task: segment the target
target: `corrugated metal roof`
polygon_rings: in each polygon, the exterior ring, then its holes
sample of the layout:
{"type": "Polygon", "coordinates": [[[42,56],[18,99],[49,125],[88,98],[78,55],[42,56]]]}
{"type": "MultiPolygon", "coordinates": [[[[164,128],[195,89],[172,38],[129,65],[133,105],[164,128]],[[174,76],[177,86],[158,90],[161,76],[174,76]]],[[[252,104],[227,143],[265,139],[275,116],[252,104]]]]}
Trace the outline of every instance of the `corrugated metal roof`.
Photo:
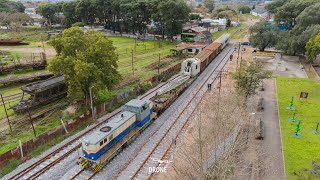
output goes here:
{"type": "Polygon", "coordinates": [[[229,37],[230,39],[230,34],[223,34],[223,35],[216,39],[214,42],[222,43],[225,42],[229,37]]]}
{"type": "Polygon", "coordinates": [[[202,51],[195,56],[195,58],[201,59],[200,60],[201,62],[208,58],[212,52],[213,51],[207,50],[206,49],[202,51]]]}
{"type": "Polygon", "coordinates": [[[212,43],[204,49],[209,50],[213,51],[219,48],[220,44],[221,43],[215,42],[212,43]]]}
{"type": "Polygon", "coordinates": [[[123,124],[128,120],[134,116],[135,116],[135,114],[131,112],[127,111],[123,111],[122,113],[115,117],[111,120],[100,127],[104,127],[107,126],[111,127],[111,130],[107,132],[103,132],[99,130],[101,129],[95,131],[91,134],[83,141],[88,144],[94,145],[98,143],[110,135],[123,124]],[[123,117],[121,117],[121,114],[123,114],[123,117]]]}
{"type": "Polygon", "coordinates": [[[50,78],[49,79],[41,81],[39,81],[25,85],[26,86],[21,87],[22,91],[30,93],[36,93],[44,91],[51,88],[59,85],[64,84],[64,76],[60,76],[56,77],[50,78]]]}

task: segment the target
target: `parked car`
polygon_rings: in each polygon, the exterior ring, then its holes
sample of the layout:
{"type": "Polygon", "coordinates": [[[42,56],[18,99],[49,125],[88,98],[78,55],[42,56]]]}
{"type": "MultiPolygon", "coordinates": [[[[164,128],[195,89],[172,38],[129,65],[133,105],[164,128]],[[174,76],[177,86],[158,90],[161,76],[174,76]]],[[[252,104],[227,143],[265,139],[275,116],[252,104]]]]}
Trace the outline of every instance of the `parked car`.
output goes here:
{"type": "Polygon", "coordinates": [[[246,45],[248,46],[252,43],[248,42],[242,42],[241,45],[246,45]]]}

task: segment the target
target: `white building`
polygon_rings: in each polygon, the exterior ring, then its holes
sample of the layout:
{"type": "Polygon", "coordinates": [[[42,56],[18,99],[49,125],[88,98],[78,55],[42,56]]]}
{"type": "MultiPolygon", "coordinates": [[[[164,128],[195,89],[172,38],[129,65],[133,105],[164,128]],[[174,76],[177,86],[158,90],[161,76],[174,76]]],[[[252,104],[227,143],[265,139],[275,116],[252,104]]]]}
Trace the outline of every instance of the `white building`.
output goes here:
{"type": "Polygon", "coordinates": [[[254,10],[250,11],[250,15],[251,14],[255,16],[258,16],[262,18],[266,18],[268,14],[268,12],[266,10],[262,9],[252,9],[254,10]]]}

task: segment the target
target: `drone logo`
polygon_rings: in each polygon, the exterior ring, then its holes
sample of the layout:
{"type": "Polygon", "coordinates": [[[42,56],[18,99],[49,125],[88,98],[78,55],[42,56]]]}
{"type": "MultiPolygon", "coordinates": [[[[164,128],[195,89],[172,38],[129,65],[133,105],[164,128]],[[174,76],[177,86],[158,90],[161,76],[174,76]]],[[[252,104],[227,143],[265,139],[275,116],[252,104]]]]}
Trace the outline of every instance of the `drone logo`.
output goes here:
{"type": "Polygon", "coordinates": [[[165,160],[164,160],[152,158],[153,161],[158,162],[158,166],[156,167],[149,167],[149,172],[152,173],[163,173],[167,172],[167,167],[163,166],[165,167],[160,167],[161,165],[165,163],[166,164],[168,164],[173,161],[165,160]]]}

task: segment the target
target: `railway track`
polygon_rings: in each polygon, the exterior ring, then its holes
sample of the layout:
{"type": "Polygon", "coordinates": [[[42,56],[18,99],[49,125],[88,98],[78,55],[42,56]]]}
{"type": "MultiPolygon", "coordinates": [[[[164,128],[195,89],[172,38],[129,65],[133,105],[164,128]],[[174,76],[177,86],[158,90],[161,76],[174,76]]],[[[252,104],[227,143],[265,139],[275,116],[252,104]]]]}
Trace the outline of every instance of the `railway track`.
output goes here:
{"type": "MultiPolygon", "coordinates": [[[[161,137],[156,137],[157,141],[151,150],[151,151],[146,154],[146,152],[140,152],[145,145],[148,141],[143,144],[140,148],[138,153],[134,154],[137,156],[143,154],[144,159],[138,158],[140,163],[136,169],[132,173],[132,169],[128,168],[129,164],[135,159],[131,159],[128,163],[127,162],[125,167],[122,168],[116,178],[121,179],[125,177],[132,179],[148,179],[154,174],[149,172],[148,173],[148,168],[153,167],[158,167],[158,163],[157,160],[161,160],[165,156],[172,145],[174,144],[175,140],[184,128],[189,120],[189,116],[187,116],[185,112],[190,109],[191,102],[195,101],[196,95],[194,93],[191,99],[179,114],[177,118],[176,117],[170,126],[162,129],[160,127],[157,129],[155,134],[161,134],[161,137]],[[125,175],[119,175],[125,171],[125,169],[129,169],[130,172],[125,175]],[[182,120],[184,115],[186,117],[184,121],[182,120]],[[161,133],[160,131],[164,129],[161,133]]],[[[199,88],[200,91],[208,81],[213,74],[218,68],[223,69],[227,62],[229,58],[225,60],[228,55],[234,51],[232,47],[225,55],[219,64],[214,68],[210,74],[199,88]]],[[[194,112],[195,108],[201,101],[205,92],[201,96],[197,101],[198,101],[192,108],[190,115],[194,112]]],[[[217,76],[212,80],[215,81],[217,76]]]]}
{"type": "MultiPolygon", "coordinates": [[[[121,112],[121,111],[120,107],[119,109],[115,110],[111,115],[97,124],[90,128],[80,135],[59,148],[55,150],[39,160],[28,167],[19,172],[10,178],[14,180],[22,178],[25,179],[36,179],[58,163],[81,147],[81,138],[88,134],[97,128],[98,128],[112,118],[117,115],[121,112]]],[[[155,88],[144,95],[137,98],[140,99],[144,99],[152,97],[154,92],[156,91],[163,86],[167,84],[163,82],[163,84],[156,88],[155,88]]]]}

